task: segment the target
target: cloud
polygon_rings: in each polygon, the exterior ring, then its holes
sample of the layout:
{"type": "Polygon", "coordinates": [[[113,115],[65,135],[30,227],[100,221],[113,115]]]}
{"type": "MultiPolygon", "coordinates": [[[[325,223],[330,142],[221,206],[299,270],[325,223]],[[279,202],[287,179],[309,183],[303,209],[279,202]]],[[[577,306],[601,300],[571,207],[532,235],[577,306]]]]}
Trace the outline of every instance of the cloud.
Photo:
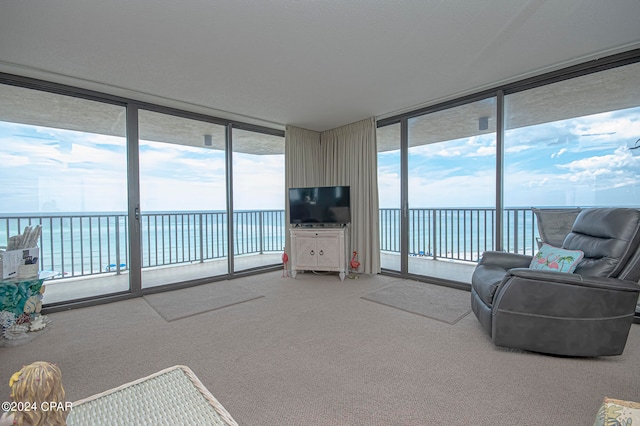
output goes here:
{"type": "Polygon", "coordinates": [[[485,156],[495,156],[495,134],[474,136],[467,138],[442,142],[409,147],[409,155],[414,157],[437,158],[472,157],[485,156]]]}
{"type": "Polygon", "coordinates": [[[563,148],[556,152],[551,154],[551,158],[555,158],[560,157],[560,156],[568,151],[567,148],[563,148]]]}
{"type": "Polygon", "coordinates": [[[602,174],[622,169],[631,172],[640,170],[640,157],[633,156],[630,150],[625,146],[620,146],[615,149],[613,154],[589,157],[573,161],[563,165],[557,166],[563,169],[567,169],[573,173],[602,174]]]}
{"type": "Polygon", "coordinates": [[[529,150],[534,148],[534,146],[528,145],[517,145],[505,144],[505,148],[504,149],[505,153],[519,153],[523,151],[529,150]]]}
{"type": "Polygon", "coordinates": [[[400,205],[400,174],[390,168],[386,168],[382,170],[379,168],[378,178],[379,200],[379,204],[380,208],[398,208],[400,205]]]}
{"type": "Polygon", "coordinates": [[[531,165],[508,164],[505,174],[505,205],[514,206],[567,206],[580,205],[584,206],[607,205],[637,205],[640,196],[637,183],[640,176],[640,158],[633,156],[627,147],[619,146],[612,153],[583,158],[556,165],[550,168],[533,171],[531,165]]]}
{"type": "Polygon", "coordinates": [[[495,156],[496,154],[496,150],[495,146],[488,146],[484,147],[479,147],[476,153],[479,156],[495,156]]]}
{"type": "MultiPolygon", "coordinates": [[[[141,201],[149,210],[175,210],[175,206],[181,206],[180,210],[226,210],[226,166],[225,153],[221,151],[146,141],[140,155],[141,185],[141,201]]],[[[239,153],[233,153],[233,162],[234,210],[283,209],[285,201],[284,192],[284,155],[254,155],[239,153]]]]}
{"type": "Polygon", "coordinates": [[[25,155],[21,155],[16,153],[6,152],[0,152],[0,163],[4,169],[18,167],[23,167],[28,165],[32,162],[29,157],[25,155]]]}
{"type": "Polygon", "coordinates": [[[495,175],[494,171],[480,170],[464,175],[453,175],[434,180],[419,176],[409,176],[409,204],[411,208],[432,207],[486,207],[495,205],[495,175]]]}
{"type": "Polygon", "coordinates": [[[238,153],[234,153],[233,176],[234,188],[234,208],[238,210],[277,209],[284,209],[285,199],[284,193],[285,185],[284,170],[285,166],[284,155],[254,155],[238,153]]]}
{"type": "Polygon", "coordinates": [[[435,155],[442,157],[457,157],[462,155],[462,151],[460,149],[442,148],[435,153],[435,155]]]}
{"type": "MultiPolygon", "coordinates": [[[[42,206],[56,206],[67,211],[126,211],[127,194],[126,177],[126,142],[124,138],[6,123],[0,125],[0,160],[3,164],[0,174],[7,182],[11,181],[10,188],[0,192],[0,200],[9,206],[8,196],[14,198],[19,194],[21,204],[16,211],[39,211],[42,206]]],[[[224,152],[157,142],[140,141],[141,207],[145,210],[226,210],[226,163],[224,152]]],[[[284,209],[284,155],[268,156],[254,156],[234,153],[234,204],[236,209],[284,209]]]]}

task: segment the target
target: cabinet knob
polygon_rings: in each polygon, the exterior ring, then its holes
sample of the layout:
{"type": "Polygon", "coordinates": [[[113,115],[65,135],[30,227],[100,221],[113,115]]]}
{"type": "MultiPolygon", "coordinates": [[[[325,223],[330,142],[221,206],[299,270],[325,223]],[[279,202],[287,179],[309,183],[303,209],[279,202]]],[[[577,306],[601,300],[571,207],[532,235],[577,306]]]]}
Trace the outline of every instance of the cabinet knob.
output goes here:
{"type": "Polygon", "coordinates": [[[311,250],[310,253],[310,255],[314,255],[315,254],[314,250],[311,250]]]}
{"type": "Polygon", "coordinates": [[[322,249],[321,251],[320,249],[319,255],[323,255],[324,254],[322,249]]]}

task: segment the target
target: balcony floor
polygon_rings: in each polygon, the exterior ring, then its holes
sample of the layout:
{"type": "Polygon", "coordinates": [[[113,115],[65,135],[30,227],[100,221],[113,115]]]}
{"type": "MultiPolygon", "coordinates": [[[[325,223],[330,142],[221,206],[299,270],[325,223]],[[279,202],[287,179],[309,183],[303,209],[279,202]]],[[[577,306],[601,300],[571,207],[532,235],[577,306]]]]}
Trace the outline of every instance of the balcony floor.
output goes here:
{"type": "MultiPolygon", "coordinates": [[[[458,261],[449,259],[428,257],[424,256],[410,256],[408,262],[408,272],[411,274],[445,279],[470,284],[473,271],[477,263],[472,262],[458,261]]],[[[400,254],[389,252],[381,252],[381,264],[383,268],[396,271],[400,271],[400,254]]]]}
{"type": "MultiPolygon", "coordinates": [[[[45,291],[43,301],[44,305],[73,300],[94,297],[108,294],[129,291],[129,273],[125,270],[119,274],[113,273],[108,273],[86,277],[67,278],[45,281],[45,291]]],[[[160,267],[156,268],[145,268],[142,273],[142,288],[156,287],[174,283],[211,277],[223,276],[227,274],[227,258],[217,260],[185,265],[160,267]]],[[[409,272],[413,274],[441,278],[470,284],[471,276],[476,264],[469,262],[461,262],[444,259],[436,259],[425,257],[409,257],[409,272]]],[[[239,256],[234,259],[234,265],[237,272],[256,267],[281,264],[281,253],[262,254],[239,256]]],[[[381,252],[381,262],[384,267],[390,269],[399,269],[400,255],[386,252],[381,252]],[[398,265],[398,268],[393,268],[388,265],[398,265]]]]}
{"type": "MultiPolygon", "coordinates": [[[[78,299],[93,297],[108,294],[129,291],[129,274],[126,269],[119,274],[115,272],[84,277],[64,278],[45,282],[45,291],[43,299],[43,304],[49,304],[78,299]]],[[[156,287],[174,283],[219,276],[227,274],[228,268],[227,258],[191,264],[148,268],[144,268],[142,272],[142,288],[156,287]]],[[[235,270],[240,271],[252,268],[277,264],[281,262],[281,253],[267,253],[262,254],[239,256],[234,259],[235,270]]]]}

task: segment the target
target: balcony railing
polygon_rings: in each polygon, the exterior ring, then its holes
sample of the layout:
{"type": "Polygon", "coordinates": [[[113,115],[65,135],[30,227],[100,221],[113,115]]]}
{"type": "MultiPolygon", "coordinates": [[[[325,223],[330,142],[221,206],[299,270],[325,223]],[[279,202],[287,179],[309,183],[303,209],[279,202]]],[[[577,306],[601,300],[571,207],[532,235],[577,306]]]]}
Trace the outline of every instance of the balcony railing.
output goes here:
{"type": "MultiPolygon", "coordinates": [[[[70,214],[34,214],[0,215],[0,246],[6,246],[9,237],[21,233],[26,226],[42,225],[42,233],[39,243],[41,269],[59,272],[59,277],[73,277],[119,273],[127,268],[129,256],[127,216],[123,213],[70,214]]],[[[228,219],[226,212],[206,211],[187,211],[183,212],[154,212],[141,215],[142,268],[204,262],[229,256],[227,237],[228,219]]],[[[494,232],[495,210],[484,208],[434,208],[430,209],[409,209],[409,255],[477,262],[483,251],[495,249],[494,232]]],[[[235,256],[283,251],[286,231],[284,210],[234,211],[233,245],[235,256]]],[[[530,208],[511,208],[505,210],[504,227],[505,251],[530,254],[536,250],[535,238],[538,234],[534,216],[530,208]]],[[[380,209],[380,239],[382,251],[400,253],[400,209],[380,209]]]]}
{"type": "MultiPolygon", "coordinates": [[[[468,261],[477,261],[484,251],[495,250],[494,229],[496,217],[496,209],[484,208],[427,208],[422,209],[409,209],[409,256],[416,256],[468,261]]],[[[504,250],[511,252],[525,254],[533,254],[537,248],[536,239],[538,232],[534,214],[530,208],[509,208],[504,210],[504,250]]],[[[400,252],[400,209],[380,209],[380,246],[382,251],[400,252]]]]}
{"type": "MultiPolygon", "coordinates": [[[[71,214],[36,214],[0,215],[0,246],[6,246],[9,237],[22,233],[26,226],[42,225],[42,233],[39,241],[41,269],[59,272],[58,278],[118,273],[127,268],[129,256],[127,215],[123,213],[71,214]]],[[[229,255],[227,239],[227,212],[197,211],[185,212],[156,212],[141,215],[142,268],[193,263],[223,258],[229,255]]],[[[285,231],[283,210],[263,210],[259,211],[234,211],[234,255],[258,254],[283,250],[285,231]]]]}

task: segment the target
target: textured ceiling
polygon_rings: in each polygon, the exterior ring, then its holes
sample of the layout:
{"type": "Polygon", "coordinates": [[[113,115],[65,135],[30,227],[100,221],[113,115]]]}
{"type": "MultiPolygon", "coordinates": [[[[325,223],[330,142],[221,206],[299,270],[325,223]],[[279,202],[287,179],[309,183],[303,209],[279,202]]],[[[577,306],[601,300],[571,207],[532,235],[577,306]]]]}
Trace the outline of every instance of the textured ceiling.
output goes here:
{"type": "Polygon", "coordinates": [[[548,1],[486,0],[412,0],[323,0],[181,0],[111,0],[107,1],[67,0],[46,1],[2,0],[0,7],[0,72],[24,75],[207,114],[280,128],[287,124],[319,131],[326,130],[373,116],[382,117],[599,57],[640,47],[640,0],[564,0],[548,1]]]}

